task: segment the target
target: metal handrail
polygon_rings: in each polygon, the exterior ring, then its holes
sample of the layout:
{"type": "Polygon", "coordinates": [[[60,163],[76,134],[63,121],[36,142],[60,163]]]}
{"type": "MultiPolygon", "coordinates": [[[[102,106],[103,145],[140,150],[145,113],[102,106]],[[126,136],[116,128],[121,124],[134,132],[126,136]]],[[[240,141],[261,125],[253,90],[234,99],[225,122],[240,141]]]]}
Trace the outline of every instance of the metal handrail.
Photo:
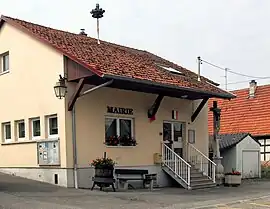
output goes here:
{"type": "Polygon", "coordinates": [[[192,144],[188,143],[187,142],[188,150],[188,158],[191,163],[194,164],[195,168],[199,163],[199,167],[200,171],[215,183],[215,177],[216,163],[215,163],[211,160],[204,154],[194,146],[192,144]],[[202,162],[204,161],[203,158],[208,161],[207,162],[207,163],[202,162]],[[193,156],[191,152],[193,150],[195,152],[193,156]],[[197,160],[197,156],[201,157],[199,158],[201,159],[197,160]],[[193,158],[196,161],[194,162],[193,163],[193,158]]]}
{"type": "Polygon", "coordinates": [[[201,155],[214,165],[216,166],[216,163],[215,163],[211,160],[204,154],[193,145],[189,143],[188,142],[188,146],[191,146],[193,148],[201,155]]]}
{"type": "Polygon", "coordinates": [[[175,152],[169,147],[164,143],[162,143],[162,163],[169,169],[177,176],[189,187],[190,185],[190,175],[191,165],[182,158],[175,152]]]}

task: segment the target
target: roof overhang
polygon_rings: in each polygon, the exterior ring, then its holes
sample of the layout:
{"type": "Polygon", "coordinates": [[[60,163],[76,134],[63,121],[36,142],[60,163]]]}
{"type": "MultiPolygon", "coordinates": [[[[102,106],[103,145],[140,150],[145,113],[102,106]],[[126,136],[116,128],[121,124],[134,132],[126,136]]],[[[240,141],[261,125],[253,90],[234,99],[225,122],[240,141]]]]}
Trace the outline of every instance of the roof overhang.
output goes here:
{"type": "MultiPolygon", "coordinates": [[[[173,85],[162,84],[160,83],[147,80],[138,79],[120,76],[104,74],[100,71],[96,65],[90,65],[78,59],[69,53],[61,49],[56,46],[52,46],[64,55],[85,68],[90,70],[94,75],[85,78],[86,83],[95,85],[99,85],[109,80],[113,79],[115,81],[109,87],[115,88],[135,91],[148,93],[159,94],[166,96],[181,98],[193,100],[201,99],[214,98],[231,99],[237,97],[229,92],[221,93],[217,93],[205,91],[198,89],[191,88],[185,87],[180,87],[173,85]]],[[[0,25],[0,30],[5,21],[12,25],[42,42],[46,44],[49,44],[47,40],[40,38],[35,37],[32,33],[27,30],[19,25],[15,22],[10,20],[4,16],[1,16],[0,25]]],[[[76,82],[78,80],[72,80],[76,82]]]]}
{"type": "Polygon", "coordinates": [[[216,98],[231,99],[235,97],[234,95],[229,93],[223,94],[214,93],[191,88],[179,87],[172,85],[161,84],[159,83],[146,80],[137,79],[119,76],[105,74],[102,78],[98,76],[94,75],[90,77],[86,78],[86,83],[92,85],[99,85],[105,82],[110,80],[114,80],[112,84],[108,87],[126,90],[148,93],[156,94],[160,94],[166,96],[185,99],[193,100],[211,98],[215,97],[216,98]]]}

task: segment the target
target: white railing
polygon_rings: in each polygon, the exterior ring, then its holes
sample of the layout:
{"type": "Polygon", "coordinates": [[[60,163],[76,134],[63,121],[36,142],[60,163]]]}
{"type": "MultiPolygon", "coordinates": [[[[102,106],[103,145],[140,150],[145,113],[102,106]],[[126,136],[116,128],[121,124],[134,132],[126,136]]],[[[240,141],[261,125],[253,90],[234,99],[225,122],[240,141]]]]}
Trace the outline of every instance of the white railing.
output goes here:
{"type": "Polygon", "coordinates": [[[179,178],[189,187],[190,185],[190,170],[191,166],[183,159],[169,147],[166,144],[162,143],[162,163],[169,169],[179,178]]]}
{"type": "Polygon", "coordinates": [[[188,143],[187,145],[188,149],[188,162],[189,162],[202,172],[206,176],[210,179],[215,183],[215,172],[216,164],[212,161],[205,155],[194,146],[192,144],[188,143]]]}

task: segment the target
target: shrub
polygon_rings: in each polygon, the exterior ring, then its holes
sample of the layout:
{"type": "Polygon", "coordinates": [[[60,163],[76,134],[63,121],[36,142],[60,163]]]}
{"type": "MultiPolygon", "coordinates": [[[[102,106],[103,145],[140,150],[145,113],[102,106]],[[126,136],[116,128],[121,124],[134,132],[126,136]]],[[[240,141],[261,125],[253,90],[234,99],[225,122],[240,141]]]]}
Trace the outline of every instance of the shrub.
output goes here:
{"type": "Polygon", "coordinates": [[[102,158],[98,158],[92,161],[91,166],[94,166],[96,168],[102,168],[100,169],[109,168],[113,168],[116,163],[116,162],[111,159],[112,158],[103,157],[102,158]]]}

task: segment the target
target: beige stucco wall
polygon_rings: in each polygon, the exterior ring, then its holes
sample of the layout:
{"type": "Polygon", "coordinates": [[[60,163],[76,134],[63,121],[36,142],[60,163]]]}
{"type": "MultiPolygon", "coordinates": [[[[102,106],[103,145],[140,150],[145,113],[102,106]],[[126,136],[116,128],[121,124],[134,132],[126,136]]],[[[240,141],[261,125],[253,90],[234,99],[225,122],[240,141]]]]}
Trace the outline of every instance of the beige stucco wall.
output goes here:
{"type": "MultiPolygon", "coordinates": [[[[163,120],[173,121],[171,118],[172,110],[179,110],[179,121],[187,122],[186,135],[189,128],[196,128],[196,142],[195,146],[208,156],[208,138],[207,115],[207,104],[201,112],[195,122],[191,123],[190,117],[200,101],[194,102],[187,100],[165,97],[161,104],[155,121],[151,123],[147,117],[147,110],[153,103],[157,95],[107,88],[102,88],[84,96],[78,99],[76,105],[76,122],[78,161],[79,167],[88,167],[90,162],[97,157],[102,157],[104,151],[120,165],[127,166],[132,166],[153,165],[153,154],[161,152],[161,146],[162,136],[158,133],[163,132],[163,120]],[[135,130],[135,137],[138,143],[137,147],[108,147],[104,145],[105,131],[105,115],[107,115],[107,105],[112,106],[128,108],[133,108],[134,112],[134,116],[123,116],[126,117],[132,117],[136,120],[134,122],[135,130]]],[[[71,125],[71,113],[67,112],[68,123],[67,130],[69,132],[71,125]]],[[[69,91],[72,92],[75,85],[71,85],[69,91]]],[[[72,152],[69,152],[69,159],[72,159],[72,152]]],[[[71,137],[71,132],[67,136],[71,137]]],[[[71,138],[66,140],[70,142],[71,138]]]]}
{"type": "MultiPolygon", "coordinates": [[[[61,167],[66,167],[66,161],[65,124],[65,111],[64,100],[60,100],[55,97],[53,87],[59,76],[59,74],[63,75],[63,56],[53,49],[34,39],[22,32],[5,23],[0,32],[0,54],[9,51],[10,63],[10,72],[0,76],[0,95],[1,99],[0,118],[0,123],[5,122],[11,122],[12,130],[12,141],[15,141],[14,130],[14,121],[24,119],[26,126],[26,141],[29,141],[29,118],[37,117],[41,117],[41,138],[45,138],[45,115],[58,114],[58,125],[60,141],[61,167]]],[[[36,143],[0,145],[0,167],[37,167],[37,154],[36,143]]],[[[1,127],[0,132],[3,131],[1,127]]]]}
{"type": "MultiPolygon", "coordinates": [[[[148,94],[107,88],[103,88],[79,98],[76,104],[76,115],[78,162],[80,167],[88,167],[90,161],[103,154],[106,151],[108,155],[115,159],[119,165],[153,165],[153,154],[161,150],[160,143],[163,137],[158,133],[162,132],[163,120],[171,120],[171,110],[179,110],[179,121],[186,122],[186,135],[189,128],[196,128],[196,142],[195,146],[208,156],[207,104],[201,112],[195,122],[191,123],[190,118],[199,101],[195,102],[173,98],[166,97],[162,102],[155,121],[151,123],[147,117],[147,110],[153,103],[157,95],[148,94]],[[112,148],[104,145],[105,128],[104,128],[107,105],[112,106],[129,107],[134,109],[135,129],[135,136],[138,143],[137,147],[118,147],[112,148]]],[[[60,73],[63,75],[63,56],[51,48],[23,33],[9,25],[5,24],[0,32],[0,54],[9,50],[10,58],[10,73],[0,75],[0,92],[1,98],[5,98],[1,102],[2,107],[0,110],[0,122],[7,122],[11,121],[12,127],[12,140],[15,141],[14,128],[15,120],[25,119],[26,123],[26,133],[28,136],[29,124],[29,118],[41,116],[41,137],[45,139],[45,115],[58,114],[58,121],[60,141],[61,167],[72,167],[73,158],[72,145],[71,113],[64,109],[69,99],[63,100],[59,100],[54,96],[53,87],[60,73]]],[[[1,156],[0,160],[0,167],[37,167],[37,156],[36,143],[15,143],[17,144],[1,145],[0,149],[1,156]]],[[[70,83],[69,96],[73,93],[74,85],[70,83]]],[[[26,141],[30,139],[26,137],[26,141]]]]}

